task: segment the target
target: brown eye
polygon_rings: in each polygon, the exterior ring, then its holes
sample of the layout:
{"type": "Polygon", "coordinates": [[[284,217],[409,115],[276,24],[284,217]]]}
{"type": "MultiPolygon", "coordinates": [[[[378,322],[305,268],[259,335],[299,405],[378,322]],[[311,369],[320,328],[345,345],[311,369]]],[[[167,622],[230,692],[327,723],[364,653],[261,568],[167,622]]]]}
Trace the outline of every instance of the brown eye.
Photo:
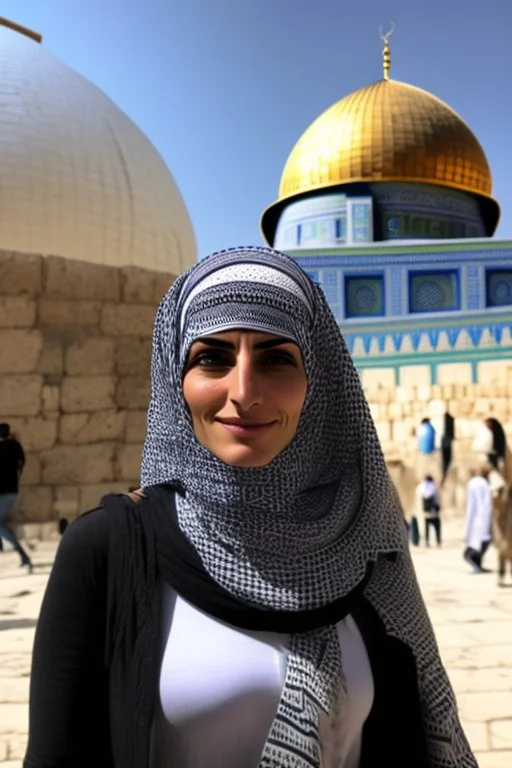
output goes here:
{"type": "Polygon", "coordinates": [[[287,366],[291,365],[297,367],[297,362],[293,355],[283,350],[273,350],[265,355],[264,360],[265,364],[269,365],[282,366],[287,366]]]}
{"type": "Polygon", "coordinates": [[[225,352],[214,350],[206,350],[198,352],[194,355],[189,366],[189,367],[203,367],[207,368],[222,367],[228,366],[230,363],[229,359],[225,352]]]}

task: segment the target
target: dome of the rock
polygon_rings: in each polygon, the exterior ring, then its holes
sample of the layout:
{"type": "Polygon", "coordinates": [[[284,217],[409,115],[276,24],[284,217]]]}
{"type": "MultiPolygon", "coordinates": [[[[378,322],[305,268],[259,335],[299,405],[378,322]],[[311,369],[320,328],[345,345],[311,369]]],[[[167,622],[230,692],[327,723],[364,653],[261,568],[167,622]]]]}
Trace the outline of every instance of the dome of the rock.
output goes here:
{"type": "Polygon", "coordinates": [[[135,124],[97,87],[52,55],[29,33],[3,20],[0,26],[0,249],[57,256],[114,266],[135,266],[172,273],[182,272],[196,260],[196,245],[190,218],[178,188],[162,157],[135,124]]]}
{"type": "Polygon", "coordinates": [[[490,169],[483,149],[471,130],[459,115],[440,99],[424,90],[408,84],[385,78],[350,94],[330,107],[309,126],[292,149],[282,173],[278,200],[263,213],[262,227],[267,240],[271,241],[280,215],[290,202],[324,190],[328,192],[346,185],[399,183],[431,185],[459,191],[478,197],[489,232],[495,229],[499,216],[499,208],[492,196],[492,181],[490,169]]]}

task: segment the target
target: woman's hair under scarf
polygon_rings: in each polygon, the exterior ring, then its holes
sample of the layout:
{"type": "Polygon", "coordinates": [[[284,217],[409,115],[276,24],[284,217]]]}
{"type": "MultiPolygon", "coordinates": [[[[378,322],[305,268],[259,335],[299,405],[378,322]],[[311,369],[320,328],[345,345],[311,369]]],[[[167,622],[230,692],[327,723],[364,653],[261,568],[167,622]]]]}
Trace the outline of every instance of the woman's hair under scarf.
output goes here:
{"type": "MultiPolygon", "coordinates": [[[[349,594],[361,582],[371,561],[376,563],[365,593],[390,633],[410,646],[416,658],[432,768],[472,768],[475,764],[459,724],[451,688],[441,662],[410,560],[402,510],[386,465],[359,378],[335,320],[322,293],[291,258],[268,248],[235,248],[209,256],[177,279],[162,301],[155,320],[152,366],[152,392],[142,466],[142,485],[175,484],[184,491],[177,499],[178,524],[198,553],[209,576],[236,597],[262,609],[297,611],[318,608],[349,594]],[[297,431],[290,445],[264,468],[242,468],[223,463],[197,442],[181,387],[190,344],[202,336],[233,329],[252,329],[294,339],[302,352],[309,387],[297,431]],[[380,556],[396,552],[394,560],[380,556]]],[[[334,626],[292,636],[283,695],[259,767],[320,766],[319,726],[321,720],[343,705],[346,694],[339,641],[334,626]]]]}

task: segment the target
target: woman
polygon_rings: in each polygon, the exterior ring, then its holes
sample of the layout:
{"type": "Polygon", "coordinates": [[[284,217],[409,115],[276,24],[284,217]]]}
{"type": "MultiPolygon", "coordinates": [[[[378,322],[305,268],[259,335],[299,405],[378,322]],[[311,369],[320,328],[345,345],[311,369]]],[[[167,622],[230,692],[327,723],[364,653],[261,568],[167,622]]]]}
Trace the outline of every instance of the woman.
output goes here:
{"type": "Polygon", "coordinates": [[[104,498],[102,507],[77,520],[64,535],[47,590],[36,636],[31,686],[30,733],[25,768],[102,765],[122,768],[372,768],[386,764],[399,768],[475,768],[476,764],[459,723],[453,694],[439,655],[410,561],[402,511],[389,477],[357,373],[323,295],[291,259],[270,249],[241,247],[213,255],[176,280],[157,312],[152,363],[152,393],[142,467],[143,492],[132,499],[115,494],[104,498]]]}

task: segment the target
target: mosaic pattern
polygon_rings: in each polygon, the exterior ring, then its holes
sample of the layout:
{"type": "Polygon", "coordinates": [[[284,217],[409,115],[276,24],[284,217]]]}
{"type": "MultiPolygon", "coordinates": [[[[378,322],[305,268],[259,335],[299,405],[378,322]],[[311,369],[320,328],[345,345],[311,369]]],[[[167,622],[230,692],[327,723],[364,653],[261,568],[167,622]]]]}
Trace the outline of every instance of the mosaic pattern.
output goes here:
{"type": "Polygon", "coordinates": [[[456,270],[441,270],[433,272],[420,272],[412,271],[409,275],[409,312],[414,313],[423,313],[455,310],[460,309],[459,288],[459,276],[456,270]]]}
{"type": "Polygon", "coordinates": [[[355,276],[345,276],[345,314],[347,318],[381,316],[385,315],[384,280],[383,275],[359,275],[355,276]]]}
{"type": "Polygon", "coordinates": [[[494,348],[509,347],[512,343],[512,322],[511,318],[490,323],[461,325],[457,327],[431,327],[380,331],[376,328],[353,333],[347,332],[344,335],[350,353],[359,358],[377,351],[386,354],[408,351],[413,354],[421,351],[426,354],[432,352],[471,351],[494,348]]]}
{"type": "Polygon", "coordinates": [[[501,306],[512,305],[512,269],[488,269],[486,272],[486,307],[497,307],[501,306]]]}

